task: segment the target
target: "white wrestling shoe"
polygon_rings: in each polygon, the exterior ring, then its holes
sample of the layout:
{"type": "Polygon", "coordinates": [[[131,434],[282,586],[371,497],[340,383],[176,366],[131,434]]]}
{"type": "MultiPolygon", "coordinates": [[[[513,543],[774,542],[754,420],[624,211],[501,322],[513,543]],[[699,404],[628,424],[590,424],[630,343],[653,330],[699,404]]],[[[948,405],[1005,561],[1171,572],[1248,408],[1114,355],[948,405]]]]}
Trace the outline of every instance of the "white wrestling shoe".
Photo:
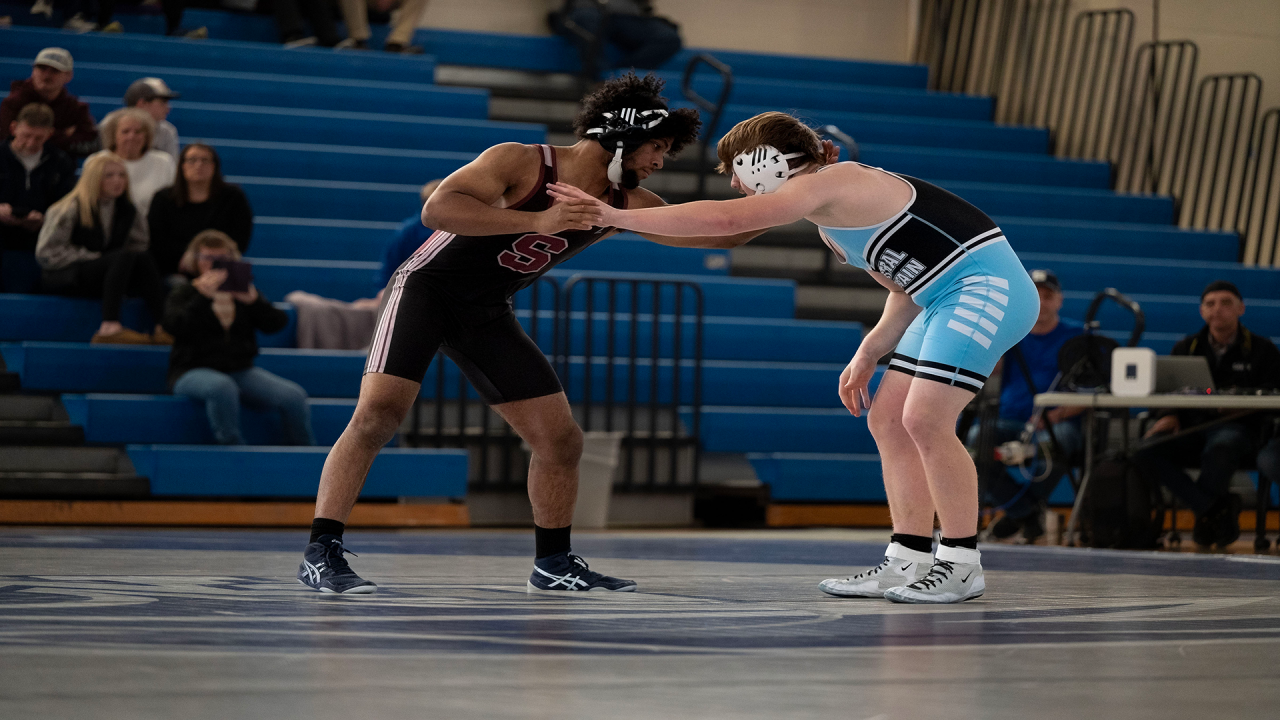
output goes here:
{"type": "Polygon", "coordinates": [[[827,594],[839,597],[856,597],[883,598],[887,589],[910,584],[922,579],[928,574],[933,558],[932,554],[912,550],[894,541],[887,547],[884,560],[880,565],[857,575],[843,579],[826,579],[819,584],[819,589],[827,594]]]}
{"type": "Polygon", "coordinates": [[[936,551],[934,563],[924,578],[903,586],[889,589],[883,594],[886,599],[900,603],[937,604],[958,603],[982,596],[985,590],[985,580],[978,550],[940,545],[936,551]]]}

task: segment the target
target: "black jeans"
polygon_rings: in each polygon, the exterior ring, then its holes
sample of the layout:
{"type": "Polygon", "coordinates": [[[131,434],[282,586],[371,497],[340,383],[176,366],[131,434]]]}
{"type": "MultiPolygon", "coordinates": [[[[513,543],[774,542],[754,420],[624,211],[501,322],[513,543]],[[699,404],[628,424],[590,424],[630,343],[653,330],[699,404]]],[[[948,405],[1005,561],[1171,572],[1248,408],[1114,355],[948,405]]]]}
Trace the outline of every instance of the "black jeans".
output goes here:
{"type": "Polygon", "coordinates": [[[332,11],[328,0],[275,0],[274,4],[275,16],[282,44],[308,36],[303,27],[304,18],[310,25],[319,45],[326,47],[334,47],[341,39],[338,35],[332,11]]]}
{"type": "MultiPolygon", "coordinates": [[[[161,4],[166,20],[166,34],[172,34],[178,29],[185,10],[185,0],[161,0],[161,4]]],[[[117,2],[117,0],[98,0],[97,25],[102,28],[111,22],[117,2]]]]}
{"type": "MultiPolygon", "coordinates": [[[[682,44],[677,27],[663,18],[629,15],[608,15],[605,39],[620,52],[618,67],[627,68],[653,69],[659,67],[681,50],[682,44]]],[[[582,8],[569,13],[567,18],[591,33],[599,33],[601,15],[598,9],[582,8]]],[[[562,22],[557,31],[569,38],[585,53],[590,49],[582,38],[564,28],[562,22]]]]}
{"type": "Polygon", "coordinates": [[[119,322],[122,304],[126,296],[141,297],[152,315],[153,321],[158,323],[163,315],[163,295],[158,271],[152,258],[146,252],[118,250],[106,253],[95,259],[78,262],[62,269],[44,272],[44,287],[49,293],[72,296],[101,298],[103,322],[119,322]]]}
{"type": "Polygon", "coordinates": [[[1228,422],[1185,437],[1170,441],[1137,452],[1134,457],[1135,467],[1150,483],[1157,482],[1167,487],[1199,516],[1229,491],[1231,479],[1235,472],[1253,460],[1258,450],[1257,444],[1258,428],[1249,424],[1228,422]],[[1183,468],[1199,464],[1201,471],[1199,479],[1194,482],[1183,468]]]}

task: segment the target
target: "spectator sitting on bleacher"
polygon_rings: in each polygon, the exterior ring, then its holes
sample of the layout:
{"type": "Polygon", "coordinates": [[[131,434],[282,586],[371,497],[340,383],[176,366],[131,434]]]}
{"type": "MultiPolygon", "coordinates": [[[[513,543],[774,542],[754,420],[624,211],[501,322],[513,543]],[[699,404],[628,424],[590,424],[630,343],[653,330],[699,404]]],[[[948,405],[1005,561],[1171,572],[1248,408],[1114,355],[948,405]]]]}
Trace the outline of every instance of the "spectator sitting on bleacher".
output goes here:
{"type": "MultiPolygon", "coordinates": [[[[1239,537],[1240,498],[1229,491],[1232,476],[1257,456],[1261,434],[1261,419],[1255,415],[1217,424],[1182,438],[1137,451],[1134,458],[1135,467],[1152,483],[1164,484],[1196,514],[1193,537],[1197,545],[1226,547],[1239,537]],[[1183,468],[1199,463],[1200,478],[1193,482],[1183,468]]],[[[1172,355],[1199,355],[1207,359],[1217,392],[1237,388],[1280,388],[1280,350],[1266,337],[1249,331],[1240,321],[1246,307],[1237,286],[1227,281],[1210,282],[1201,295],[1200,313],[1206,324],[1200,331],[1181,340],[1172,349],[1172,355]]],[[[1146,438],[1170,434],[1218,419],[1222,411],[1180,411],[1162,412],[1147,433],[1146,438]]]]}
{"type": "Polygon", "coordinates": [[[619,68],[657,69],[681,50],[682,43],[677,25],[666,18],[654,15],[652,0],[566,0],[562,9],[550,15],[548,19],[552,31],[571,40],[583,54],[584,70],[593,65],[598,68],[599,59],[586,56],[593,48],[591,43],[579,32],[598,34],[603,23],[605,40],[620,51],[619,68]]]}
{"type": "MultiPolygon", "coordinates": [[[[435,231],[423,225],[419,214],[415,214],[402,223],[385,249],[378,281],[379,287],[384,289],[399,266],[426,242],[435,231]]],[[[425,184],[419,192],[423,206],[443,181],[442,179],[435,179],[425,184]]],[[[380,300],[383,293],[380,289],[376,299],[380,300]]]]}
{"type": "Polygon", "coordinates": [[[253,230],[253,212],[243,191],[237,186],[226,183],[222,176],[219,157],[213,148],[196,142],[185,147],[180,156],[179,171],[173,185],[155,193],[149,212],[150,250],[162,275],[166,277],[179,273],[179,262],[192,239],[200,232],[209,229],[220,230],[232,238],[241,254],[247,251],[253,230]]]}
{"type": "MultiPolygon", "coordinates": [[[[165,36],[181,36],[192,39],[208,38],[207,28],[202,27],[191,30],[180,27],[186,4],[186,0],[158,0],[165,17],[165,36]]],[[[124,29],[120,22],[113,20],[114,10],[118,0],[96,0],[97,6],[96,19],[91,28],[101,32],[116,33],[123,32],[124,29]]],[[[82,19],[79,24],[72,25],[67,29],[77,29],[84,31],[84,13],[76,13],[82,19]]]]}
{"type": "Polygon", "coordinates": [[[165,152],[177,159],[180,145],[177,128],[166,120],[170,111],[170,100],[181,96],[173,91],[159,78],[149,77],[134,81],[126,91],[123,100],[125,106],[138,108],[147,112],[155,122],[155,134],[152,144],[153,149],[165,152]]]}
{"type": "Polygon", "coordinates": [[[63,48],[50,47],[40,51],[34,62],[30,79],[12,81],[10,94],[0,103],[0,132],[8,133],[10,125],[24,106],[33,103],[45,103],[53,109],[55,134],[51,140],[56,147],[75,157],[84,157],[98,150],[100,146],[97,130],[87,104],[70,94],[65,87],[73,78],[73,62],[71,54],[63,48]]]}
{"type": "MultiPolygon", "coordinates": [[[[1032,270],[1029,274],[1036,286],[1040,301],[1039,315],[1030,333],[1002,358],[1000,402],[995,441],[999,445],[1018,440],[1033,415],[1033,396],[1047,390],[1059,373],[1058,354],[1067,341],[1083,333],[1083,323],[1059,317],[1063,301],[1062,288],[1056,274],[1048,270],[1032,270]],[[1027,375],[1029,371],[1034,388],[1029,385],[1027,375]]],[[[1050,427],[1058,445],[1050,467],[1044,467],[1042,458],[1033,468],[1036,473],[1049,473],[1040,481],[1016,482],[1004,464],[996,464],[983,479],[988,494],[995,505],[1003,508],[1004,516],[989,528],[989,535],[997,541],[1012,538],[1021,530],[1023,541],[1032,543],[1045,532],[1040,516],[1043,507],[1074,459],[1083,450],[1083,435],[1077,417],[1082,411],[1078,408],[1055,408],[1043,413],[1032,441],[1041,447],[1052,446],[1046,426],[1050,427]]],[[[980,428],[975,426],[970,431],[968,443],[973,448],[977,443],[980,428]]]]}
{"type": "Polygon", "coordinates": [[[48,141],[54,133],[54,113],[46,104],[32,103],[21,109],[16,119],[8,129],[12,139],[7,143],[0,144],[0,292],[17,293],[32,293],[38,290],[40,282],[40,269],[34,256],[37,239],[49,206],[70,192],[76,181],[75,164],[66,154],[48,141]]]}
{"type": "MultiPolygon", "coordinates": [[[[377,282],[380,288],[374,297],[345,302],[298,290],[289,293],[283,299],[295,306],[297,319],[296,334],[297,347],[311,349],[340,349],[351,350],[367,348],[371,342],[384,293],[394,273],[412,254],[423,246],[435,231],[423,225],[419,215],[414,215],[404,221],[386,246],[377,282]]],[[[424,205],[443,180],[436,179],[422,186],[420,197],[424,205]]]]}
{"type": "Polygon", "coordinates": [[[399,4],[398,13],[394,19],[390,33],[382,48],[387,52],[407,54],[421,54],[425,51],[421,46],[410,44],[427,4],[427,0],[341,0],[340,5],[349,37],[336,45],[340,49],[368,49],[368,42],[371,36],[368,18],[370,5],[379,12],[387,12],[399,4]]]}
{"type": "Polygon", "coordinates": [[[157,323],[154,335],[149,336],[123,327],[120,322],[121,309],[125,295],[142,296],[154,319],[162,317],[163,301],[159,277],[147,248],[146,224],[128,197],[129,179],[123,159],[111,153],[98,153],[86,160],[77,183],[70,193],[50,207],[39,235],[35,255],[42,268],[45,289],[55,294],[101,298],[103,322],[91,342],[135,344],[168,344],[172,340],[157,323]]]}
{"type": "Polygon", "coordinates": [[[130,198],[144,221],[156,192],[175,183],[176,165],[174,157],[165,152],[152,148],[156,125],[151,115],[145,111],[135,108],[123,108],[109,113],[103,120],[100,127],[105,152],[114,153],[124,161],[129,177],[130,198]]]}
{"type": "Polygon", "coordinates": [[[274,0],[274,12],[281,43],[288,48],[292,48],[316,45],[331,47],[338,45],[342,38],[339,37],[328,0],[274,0]],[[313,35],[307,35],[304,29],[303,20],[303,12],[313,31],[313,35]]]}
{"type": "Polygon", "coordinates": [[[301,386],[253,365],[258,352],[256,332],[278,332],[289,322],[286,313],[276,308],[251,284],[245,292],[232,293],[218,290],[227,278],[227,270],[213,268],[215,260],[240,260],[236,242],[219,230],[206,230],[194,238],[181,261],[183,271],[194,278],[190,284],[176,287],[168,298],[163,325],[174,337],[168,376],[173,392],[204,403],[214,437],[220,445],[244,444],[240,426],[241,397],[249,404],[274,409],[281,413],[285,445],[314,445],[307,394],[301,386]]]}

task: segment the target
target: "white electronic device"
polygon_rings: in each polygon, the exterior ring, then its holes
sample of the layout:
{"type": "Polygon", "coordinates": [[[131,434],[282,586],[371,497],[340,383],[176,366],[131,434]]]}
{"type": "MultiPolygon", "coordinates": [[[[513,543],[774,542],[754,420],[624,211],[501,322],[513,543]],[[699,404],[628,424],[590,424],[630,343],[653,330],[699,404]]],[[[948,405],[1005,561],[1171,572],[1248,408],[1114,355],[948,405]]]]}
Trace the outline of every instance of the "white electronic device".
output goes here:
{"type": "Polygon", "coordinates": [[[1156,353],[1150,348],[1125,347],[1116,349],[1112,352],[1111,381],[1111,391],[1114,396],[1139,397],[1151,395],[1156,386],[1156,353]]]}

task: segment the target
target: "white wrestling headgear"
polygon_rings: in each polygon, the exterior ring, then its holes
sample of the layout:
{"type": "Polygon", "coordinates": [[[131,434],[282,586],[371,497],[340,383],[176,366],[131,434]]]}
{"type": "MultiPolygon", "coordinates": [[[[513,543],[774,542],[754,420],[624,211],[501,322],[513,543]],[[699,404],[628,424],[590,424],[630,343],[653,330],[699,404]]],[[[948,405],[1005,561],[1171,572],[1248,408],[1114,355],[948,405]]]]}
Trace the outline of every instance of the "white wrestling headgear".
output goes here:
{"type": "Polygon", "coordinates": [[[633,108],[626,108],[613,112],[602,113],[603,120],[600,127],[588,129],[584,135],[595,138],[606,151],[613,151],[614,155],[607,168],[607,177],[611,183],[620,183],[623,179],[623,155],[638,148],[651,138],[651,131],[668,116],[668,110],[654,109],[639,111],[633,108]]]}
{"type": "Polygon", "coordinates": [[[805,156],[802,152],[784,154],[772,146],[764,145],[742,153],[734,157],[732,169],[735,175],[744,186],[753,188],[757,194],[767,194],[777,191],[788,178],[808,167],[809,163],[793,169],[789,168],[787,160],[805,156]]]}

